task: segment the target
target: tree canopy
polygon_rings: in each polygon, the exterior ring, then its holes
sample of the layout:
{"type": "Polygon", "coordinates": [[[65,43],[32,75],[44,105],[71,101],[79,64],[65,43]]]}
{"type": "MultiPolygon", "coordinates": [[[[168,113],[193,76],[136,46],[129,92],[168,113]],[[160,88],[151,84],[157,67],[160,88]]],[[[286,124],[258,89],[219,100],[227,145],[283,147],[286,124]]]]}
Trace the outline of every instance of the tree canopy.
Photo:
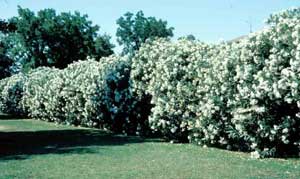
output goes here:
{"type": "Polygon", "coordinates": [[[39,66],[51,66],[59,68],[65,68],[66,66],[74,61],[81,60],[85,60],[89,56],[98,58],[112,54],[114,45],[110,43],[110,37],[106,35],[98,35],[99,26],[93,25],[91,21],[89,21],[87,15],[81,15],[77,10],[74,14],[64,12],[57,15],[54,9],[46,9],[38,11],[37,14],[26,8],[18,7],[18,16],[8,20],[8,22],[4,21],[0,24],[2,33],[11,33],[11,30],[20,35],[25,48],[28,53],[29,58],[23,62],[24,66],[35,68],[39,66]]]}
{"type": "Polygon", "coordinates": [[[156,37],[172,37],[174,28],[172,27],[167,27],[167,21],[164,21],[160,19],[158,20],[154,17],[144,17],[144,13],[142,11],[138,11],[135,16],[133,13],[128,12],[121,17],[117,20],[118,27],[116,35],[117,36],[117,40],[120,45],[123,45],[123,53],[132,53],[135,51],[139,49],[142,43],[146,42],[147,39],[152,39],[156,37]]]}
{"type": "Polygon", "coordinates": [[[14,23],[8,22],[5,20],[1,20],[0,18],[0,31],[4,33],[12,32],[16,31],[16,27],[14,23]]]}
{"type": "Polygon", "coordinates": [[[9,58],[6,54],[6,48],[4,43],[0,41],[0,80],[11,75],[11,69],[10,69],[13,64],[13,60],[9,58]]]}

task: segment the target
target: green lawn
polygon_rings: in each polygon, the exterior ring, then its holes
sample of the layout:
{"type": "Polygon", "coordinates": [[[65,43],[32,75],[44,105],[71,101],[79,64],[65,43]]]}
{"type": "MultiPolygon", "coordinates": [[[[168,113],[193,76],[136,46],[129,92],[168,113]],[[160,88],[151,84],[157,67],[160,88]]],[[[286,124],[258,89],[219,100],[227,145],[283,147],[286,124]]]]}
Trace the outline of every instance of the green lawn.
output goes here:
{"type": "Polygon", "coordinates": [[[99,178],[126,178],[130,179],[137,178],[175,178],[182,179],[199,178],[210,179],[219,178],[223,179],[228,178],[265,178],[296,179],[300,178],[300,159],[269,159],[257,160],[251,159],[249,154],[241,153],[209,148],[202,148],[198,146],[187,144],[174,144],[166,143],[156,139],[149,139],[145,140],[137,137],[115,136],[100,130],[70,127],[26,119],[27,120],[0,120],[0,179],[34,179],[53,178],[62,179],[66,178],[70,179],[99,178]]]}

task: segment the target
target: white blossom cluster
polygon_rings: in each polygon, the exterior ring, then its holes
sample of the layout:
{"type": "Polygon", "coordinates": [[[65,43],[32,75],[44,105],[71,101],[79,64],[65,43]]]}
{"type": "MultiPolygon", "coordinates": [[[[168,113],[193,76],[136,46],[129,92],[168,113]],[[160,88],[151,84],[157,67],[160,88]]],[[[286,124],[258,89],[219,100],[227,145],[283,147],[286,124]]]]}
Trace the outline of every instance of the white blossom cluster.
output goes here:
{"type": "Polygon", "coordinates": [[[140,96],[148,94],[152,94],[151,104],[155,105],[151,110],[152,112],[149,118],[149,120],[151,127],[154,131],[158,131],[170,138],[179,138],[186,137],[188,127],[197,114],[197,107],[200,99],[195,95],[197,91],[196,86],[202,83],[203,74],[207,72],[210,65],[208,61],[210,53],[214,51],[214,46],[198,43],[184,39],[180,40],[176,43],[169,42],[168,40],[162,39],[158,39],[158,40],[150,42],[144,45],[135,56],[133,60],[131,76],[133,83],[132,85],[134,92],[140,96]],[[201,66],[204,68],[197,68],[201,66]]]}
{"type": "Polygon", "coordinates": [[[237,91],[233,99],[232,121],[240,136],[242,136],[251,149],[259,153],[260,157],[271,156],[278,154],[285,154],[288,152],[294,152],[299,155],[300,147],[300,87],[300,19],[300,9],[291,9],[271,16],[268,22],[270,27],[251,36],[240,43],[241,54],[237,54],[235,70],[237,75],[233,78],[236,85],[237,91]]]}
{"type": "Polygon", "coordinates": [[[150,94],[152,97],[151,102],[153,106],[149,120],[152,129],[160,132],[171,139],[188,139],[201,145],[221,146],[230,149],[253,151],[253,156],[258,157],[293,154],[300,154],[300,115],[299,111],[300,101],[300,9],[291,9],[271,16],[268,26],[261,31],[251,34],[246,38],[236,42],[223,43],[216,45],[211,45],[185,40],[181,40],[175,43],[160,39],[143,45],[133,59],[131,77],[133,81],[133,91],[140,96],[150,94]]]}
{"type": "MultiPolygon", "coordinates": [[[[65,69],[54,75],[54,77],[45,84],[43,90],[36,90],[40,92],[43,91],[43,97],[46,98],[43,104],[46,111],[46,116],[49,120],[61,123],[62,122],[68,124],[104,128],[120,132],[123,132],[125,124],[129,122],[128,115],[130,112],[132,105],[131,95],[128,87],[129,85],[129,79],[130,65],[128,59],[124,57],[110,56],[112,57],[103,58],[98,62],[90,59],[90,60],[76,62],[70,65],[65,69]]],[[[30,113],[34,114],[35,110],[30,113]]]]}
{"type": "Polygon", "coordinates": [[[49,89],[53,82],[52,79],[56,77],[60,71],[60,70],[54,68],[44,67],[40,67],[29,72],[26,76],[26,80],[24,84],[23,90],[22,105],[24,110],[27,111],[29,116],[35,118],[43,119],[47,119],[50,115],[46,110],[48,105],[48,99],[51,94],[49,93],[49,89]]]}
{"type": "Polygon", "coordinates": [[[3,99],[9,98],[9,100],[18,104],[9,106],[11,108],[17,105],[22,109],[28,112],[31,117],[44,120],[72,125],[77,125],[102,128],[112,130],[118,132],[134,132],[132,130],[136,130],[136,126],[131,126],[131,123],[135,125],[134,118],[129,117],[133,108],[134,102],[131,93],[129,80],[130,74],[130,61],[127,57],[112,56],[103,58],[98,62],[92,59],[76,62],[70,65],[66,68],[62,70],[45,67],[39,68],[32,71],[25,75],[22,81],[22,95],[18,96],[13,92],[8,93],[18,87],[20,75],[15,75],[0,82],[0,86],[4,85],[4,90],[1,90],[3,99]]]}
{"type": "Polygon", "coordinates": [[[11,77],[0,80],[0,112],[7,113],[15,115],[21,115],[25,114],[25,112],[22,107],[21,103],[23,94],[23,86],[26,78],[24,74],[20,73],[16,75],[14,75],[11,77]]]}

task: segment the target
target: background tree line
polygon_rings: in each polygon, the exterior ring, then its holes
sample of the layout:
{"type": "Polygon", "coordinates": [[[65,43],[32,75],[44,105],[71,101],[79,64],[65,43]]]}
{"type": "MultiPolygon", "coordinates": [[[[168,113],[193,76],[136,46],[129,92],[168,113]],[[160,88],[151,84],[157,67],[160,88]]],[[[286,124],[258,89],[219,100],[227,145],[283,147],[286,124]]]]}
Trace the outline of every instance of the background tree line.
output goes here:
{"type": "MultiPolygon", "coordinates": [[[[42,66],[55,67],[61,69],[65,68],[71,63],[75,61],[87,59],[88,56],[98,60],[102,57],[108,56],[114,53],[113,49],[115,46],[111,41],[111,37],[104,33],[99,33],[100,29],[98,25],[95,25],[89,20],[87,15],[82,15],[77,11],[73,13],[67,12],[58,13],[53,9],[47,9],[41,10],[36,13],[27,8],[23,8],[18,6],[18,16],[13,17],[5,20],[0,20],[0,79],[7,77],[20,71],[25,71],[42,66]]],[[[135,14],[128,12],[117,20],[118,27],[116,35],[117,41],[123,48],[122,55],[133,55],[145,41],[157,37],[172,37],[174,28],[168,26],[166,21],[152,17],[145,17],[141,10],[135,14]]]]}

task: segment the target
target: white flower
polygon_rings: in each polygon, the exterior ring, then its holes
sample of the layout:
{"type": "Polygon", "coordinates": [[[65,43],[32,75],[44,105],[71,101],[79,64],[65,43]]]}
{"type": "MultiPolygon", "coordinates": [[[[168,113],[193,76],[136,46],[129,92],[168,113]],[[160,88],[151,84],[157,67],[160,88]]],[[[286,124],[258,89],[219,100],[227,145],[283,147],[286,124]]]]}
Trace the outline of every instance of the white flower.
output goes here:
{"type": "Polygon", "coordinates": [[[285,128],[281,131],[284,133],[288,133],[289,132],[288,128],[285,128]]]}
{"type": "Polygon", "coordinates": [[[251,158],[258,159],[260,158],[260,155],[258,151],[255,151],[250,153],[251,154],[251,158]]]}
{"type": "Polygon", "coordinates": [[[177,131],[177,127],[176,126],[172,128],[171,127],[171,132],[174,133],[177,131]]]}

